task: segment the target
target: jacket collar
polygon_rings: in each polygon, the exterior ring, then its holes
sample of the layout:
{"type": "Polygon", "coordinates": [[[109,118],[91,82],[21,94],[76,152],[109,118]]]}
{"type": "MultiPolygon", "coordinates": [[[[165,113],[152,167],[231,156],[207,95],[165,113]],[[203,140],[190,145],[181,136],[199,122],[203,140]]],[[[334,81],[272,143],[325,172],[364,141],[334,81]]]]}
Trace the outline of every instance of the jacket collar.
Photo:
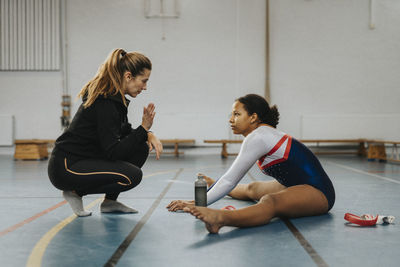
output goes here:
{"type": "MultiPolygon", "coordinates": [[[[106,97],[109,99],[120,103],[124,105],[121,94],[117,93],[119,94],[108,96],[110,97],[106,97]]],[[[129,106],[130,100],[129,100],[124,96],[127,106],[129,106]]]]}
{"type": "MultiPolygon", "coordinates": [[[[122,104],[123,105],[124,105],[121,94],[117,93],[119,94],[113,95],[106,97],[102,95],[99,95],[98,98],[101,99],[109,99],[122,104]]],[[[125,97],[124,96],[127,106],[129,106],[130,100],[125,97]]],[[[87,95],[86,95],[82,98],[82,99],[84,103],[87,99],[87,95]]]]}

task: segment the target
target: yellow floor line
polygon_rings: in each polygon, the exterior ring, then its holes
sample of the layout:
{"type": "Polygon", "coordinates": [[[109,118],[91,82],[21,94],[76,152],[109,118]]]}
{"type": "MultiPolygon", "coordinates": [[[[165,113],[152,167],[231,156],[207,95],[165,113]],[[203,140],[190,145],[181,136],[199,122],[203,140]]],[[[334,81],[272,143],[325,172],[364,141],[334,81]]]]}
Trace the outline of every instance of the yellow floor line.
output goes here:
{"type": "Polygon", "coordinates": [[[153,173],[143,176],[143,178],[146,178],[157,175],[169,173],[176,172],[180,169],[172,169],[174,170],[165,171],[157,172],[153,173]]]}
{"type": "MultiPolygon", "coordinates": [[[[26,266],[29,267],[37,267],[41,266],[43,256],[47,247],[56,234],[61,230],[67,225],[78,217],[74,214],[73,214],[62,221],[47,232],[38,242],[33,249],[28,259],[26,266]]],[[[180,169],[175,169],[173,170],[163,171],[149,174],[144,176],[143,178],[146,178],[157,175],[175,172],[180,169]]],[[[90,209],[104,198],[98,198],[86,206],[85,209],[90,209]]],[[[214,166],[210,166],[203,168],[206,169],[213,168],[223,166],[221,165],[216,165],[214,166]]],[[[197,169],[196,167],[191,169],[197,169]]]]}
{"type": "MultiPolygon", "coordinates": [[[[28,267],[32,267],[41,266],[43,256],[45,251],[47,247],[50,242],[58,232],[71,222],[77,218],[78,217],[74,214],[65,219],[55,226],[43,236],[35,246],[32,251],[28,259],[26,266],[28,267]]],[[[103,197],[102,197],[95,200],[86,206],[85,209],[90,209],[103,199],[103,197]]]]}
{"type": "MultiPolygon", "coordinates": [[[[62,221],[47,232],[38,242],[33,249],[28,259],[26,266],[31,267],[41,266],[43,256],[47,247],[56,234],[61,230],[67,225],[78,217],[74,214],[73,214],[62,221]]],[[[153,173],[143,177],[145,178],[161,174],[175,172],[180,169],[175,169],[173,170],[165,171],[153,173]]],[[[104,198],[98,198],[86,206],[85,209],[90,209],[104,198]]]]}

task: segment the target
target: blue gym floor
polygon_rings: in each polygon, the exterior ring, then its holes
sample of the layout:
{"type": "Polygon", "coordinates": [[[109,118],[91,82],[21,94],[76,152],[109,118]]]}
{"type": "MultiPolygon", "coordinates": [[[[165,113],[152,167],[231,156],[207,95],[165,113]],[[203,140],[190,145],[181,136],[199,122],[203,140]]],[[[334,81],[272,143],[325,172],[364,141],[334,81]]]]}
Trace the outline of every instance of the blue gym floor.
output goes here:
{"type": "MultiPolygon", "coordinates": [[[[286,220],[275,219],[268,225],[244,229],[225,227],[216,235],[208,234],[203,223],[189,214],[168,212],[165,207],[173,199],[193,199],[193,183],[199,171],[217,179],[230,165],[235,158],[221,159],[218,152],[207,154],[190,152],[197,149],[187,149],[179,159],[167,154],[157,162],[152,154],[144,168],[144,179],[139,186],[120,195],[120,201],[138,209],[140,213],[125,215],[101,214],[98,209],[102,195],[84,196],[84,203],[93,213],[91,217],[77,218],[63,199],[60,192],[51,185],[47,177],[47,161],[14,161],[11,155],[0,155],[0,266],[161,266],[374,266],[400,266],[400,165],[368,161],[364,158],[343,155],[331,156],[318,156],[336,188],[336,204],[327,215],[286,220]],[[366,213],[396,216],[395,224],[361,228],[357,226],[347,224],[343,217],[347,211],[359,215],[366,213]]],[[[226,197],[210,207],[219,209],[229,204],[239,208],[253,204],[226,197]]],[[[254,166],[242,182],[246,183],[256,180],[269,180],[254,166]]]]}

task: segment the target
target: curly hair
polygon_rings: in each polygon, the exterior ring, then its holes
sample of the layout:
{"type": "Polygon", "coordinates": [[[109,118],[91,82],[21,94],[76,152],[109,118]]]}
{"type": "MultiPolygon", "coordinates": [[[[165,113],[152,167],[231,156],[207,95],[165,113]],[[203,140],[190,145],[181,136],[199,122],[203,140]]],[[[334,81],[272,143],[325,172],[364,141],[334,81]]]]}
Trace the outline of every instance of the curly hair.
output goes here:
{"type": "Polygon", "coordinates": [[[265,123],[275,128],[279,124],[279,119],[280,113],[279,115],[278,109],[276,105],[270,107],[267,101],[262,97],[258,95],[254,94],[248,94],[235,100],[243,104],[245,109],[249,115],[256,113],[261,123],[265,123]]]}

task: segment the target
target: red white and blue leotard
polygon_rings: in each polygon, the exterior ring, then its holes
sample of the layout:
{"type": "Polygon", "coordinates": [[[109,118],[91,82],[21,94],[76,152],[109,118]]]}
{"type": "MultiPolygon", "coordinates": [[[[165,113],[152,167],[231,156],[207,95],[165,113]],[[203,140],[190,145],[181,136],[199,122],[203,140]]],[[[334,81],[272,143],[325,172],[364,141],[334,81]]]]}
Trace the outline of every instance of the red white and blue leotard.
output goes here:
{"type": "Polygon", "coordinates": [[[326,173],[323,169],[319,161],[309,149],[301,143],[287,134],[269,126],[260,126],[247,136],[244,140],[239,153],[236,159],[228,170],[213,186],[209,188],[207,195],[208,206],[228,194],[239,182],[256,162],[263,173],[276,179],[278,182],[287,187],[304,184],[310,185],[320,190],[326,197],[331,210],[335,200],[335,192],[331,181],[326,173]]]}

